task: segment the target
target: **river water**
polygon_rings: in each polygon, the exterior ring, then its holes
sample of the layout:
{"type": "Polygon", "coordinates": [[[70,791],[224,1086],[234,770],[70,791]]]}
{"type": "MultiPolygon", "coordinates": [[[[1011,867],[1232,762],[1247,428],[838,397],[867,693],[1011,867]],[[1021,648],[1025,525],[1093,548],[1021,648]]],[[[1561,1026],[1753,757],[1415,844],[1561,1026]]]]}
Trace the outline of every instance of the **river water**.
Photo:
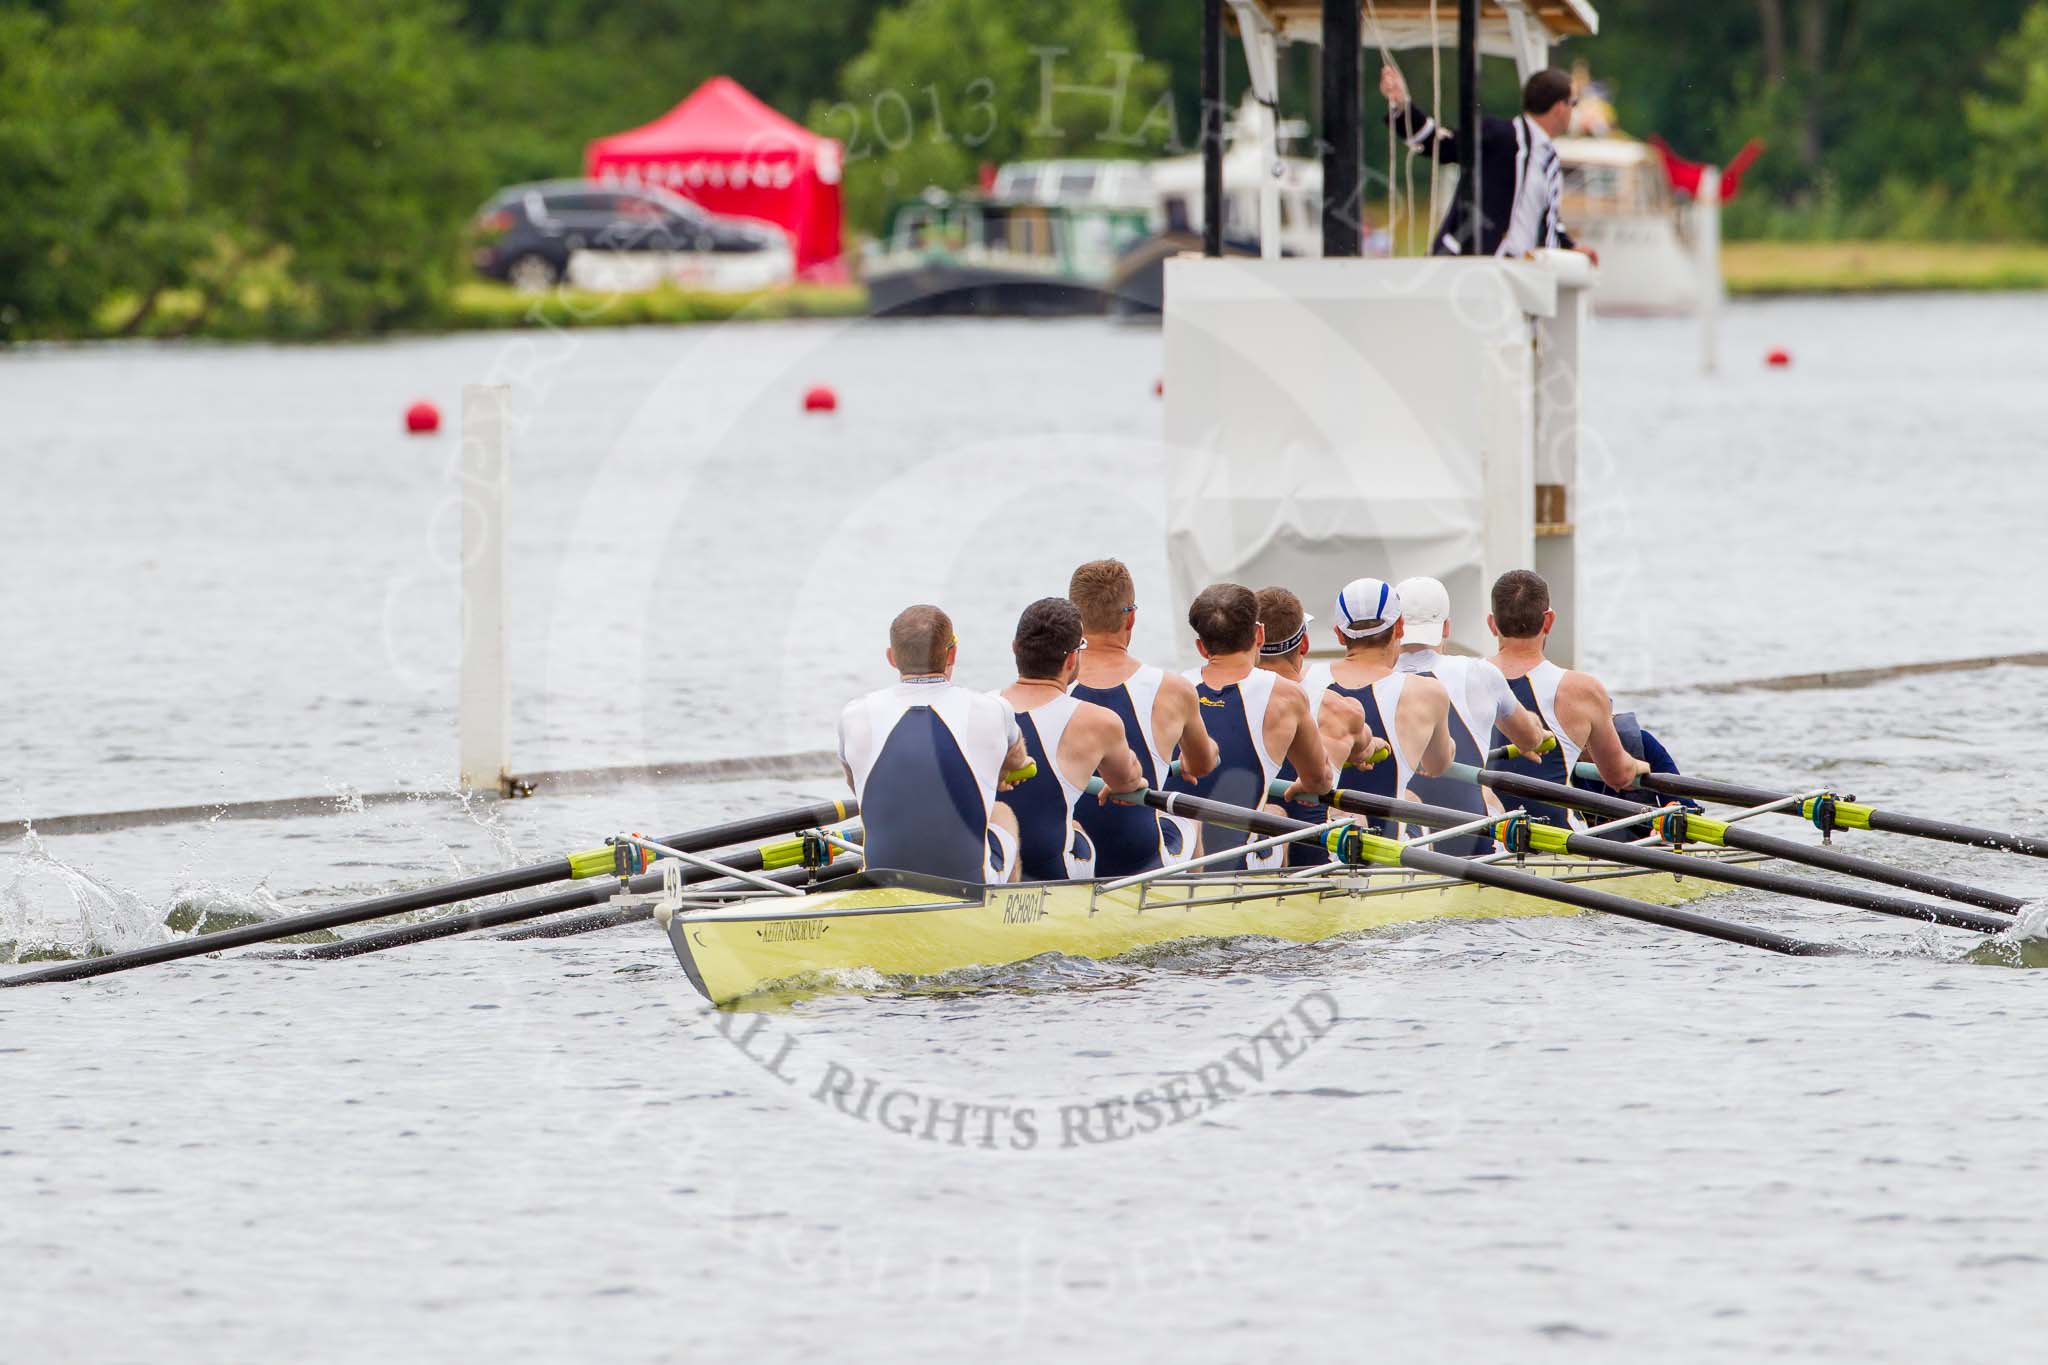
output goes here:
{"type": "MultiPolygon", "coordinates": [[[[1700,908],[1855,950],[1797,961],[1602,919],[1456,925],[1301,948],[1250,940],[1115,964],[1029,964],[962,989],[894,988],[746,1015],[707,1014],[651,928],[539,943],[455,940],[327,964],[245,954],[0,995],[0,1268],[8,1360],[507,1359],[1024,1355],[1110,1361],[1161,1346],[1186,1359],[1527,1357],[1973,1359],[2024,1353],[2048,1323],[2042,977],[1965,961],[1968,936],[1737,892],[1700,908]],[[940,1112],[1032,1113],[1036,1141],[954,1142],[943,1123],[897,1128],[816,1097],[836,1067],[940,1112]],[[1221,1063],[1241,1093],[1150,1132],[1102,1141],[1105,1105],[1221,1063]],[[1291,1018],[1301,1051],[1261,1057],[1257,1031],[1291,1018]],[[754,1060],[778,1039],[801,1060],[789,1085],[754,1060]]],[[[327,791],[419,790],[422,801],[299,820],[209,822],[0,844],[0,943],[125,946],[156,940],[171,907],[270,914],[586,847],[620,827],[677,829],[830,792],[811,780],[640,786],[498,806],[440,800],[452,768],[457,438],[396,435],[403,404],[430,396],[454,419],[465,379],[517,384],[512,530],[515,765],[524,770],[824,748],[838,703],[879,676],[880,622],[917,596],[954,609],[968,681],[997,684],[1016,607],[1060,587],[1075,560],[1115,552],[1139,575],[1141,652],[1173,649],[1161,532],[1157,334],[1094,324],[826,324],[433,339],[350,346],[49,348],[0,356],[0,569],[0,813],[29,816],[327,791]],[[797,395],[819,381],[839,389],[837,415],[803,418],[797,395]]],[[[1588,483],[1579,503],[1590,663],[1641,704],[1689,767],[1770,784],[1824,783],[1905,809],[2048,831],[2048,672],[2015,667],[1827,692],[1709,695],[1697,681],[2044,648],[2048,316],[2035,298],[1905,298],[1732,307],[1720,377],[1698,378],[1687,324],[1603,321],[1590,339],[1588,483]]],[[[1857,850],[2048,899],[2048,863],[1854,835],[1857,850]]]]}

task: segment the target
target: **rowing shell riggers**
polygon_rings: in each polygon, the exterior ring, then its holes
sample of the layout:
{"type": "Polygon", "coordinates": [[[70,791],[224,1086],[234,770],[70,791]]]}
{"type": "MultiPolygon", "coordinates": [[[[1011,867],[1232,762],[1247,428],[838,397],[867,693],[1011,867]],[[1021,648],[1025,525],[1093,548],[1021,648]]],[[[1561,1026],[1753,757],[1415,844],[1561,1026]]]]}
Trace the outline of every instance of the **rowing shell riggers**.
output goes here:
{"type": "MultiPolygon", "coordinates": [[[[1204,683],[1200,668],[1185,674],[1196,685],[1202,723],[1219,750],[1219,766],[1193,785],[1181,779],[1169,785],[1174,789],[1188,791],[1201,798],[1241,807],[1257,808],[1263,804],[1281,765],[1265,750],[1264,726],[1277,675],[1257,668],[1243,679],[1217,688],[1204,683]]],[[[1216,853],[1251,842],[1250,834],[1211,824],[1204,834],[1204,853],[1216,853]]],[[[1247,869],[1243,856],[1207,865],[1209,871],[1239,871],[1247,869]]]]}
{"type": "Polygon", "coordinates": [[[1071,695],[1060,695],[1017,715],[1018,725],[1038,772],[996,798],[1011,809],[1018,822],[1021,877],[1028,882],[1092,878],[1095,874],[1095,853],[1087,834],[1075,822],[1075,814],[1084,799],[1084,792],[1070,784],[1055,762],[1067,727],[1081,703],[1071,695]]]}
{"type": "MultiPolygon", "coordinates": [[[[1509,687],[1522,705],[1536,712],[1548,730],[1557,738],[1557,748],[1537,757],[1501,761],[1493,765],[1505,771],[1570,785],[1581,753],[1580,747],[1566,736],[1556,717],[1556,692],[1565,670],[1546,658],[1523,677],[1509,680],[1509,687]]],[[[1582,829],[1586,826],[1577,814],[1546,802],[1527,800],[1520,802],[1530,819],[1568,829],[1582,829]]],[[[1490,737],[1490,747],[1500,747],[1509,741],[1496,726],[1490,737]]]]}
{"type": "Polygon", "coordinates": [[[851,775],[864,820],[864,855],[869,867],[920,873],[970,883],[997,882],[1006,879],[1010,850],[989,821],[1006,754],[1020,732],[1011,708],[1000,698],[960,687],[943,678],[907,680],[852,701],[840,719],[840,754],[851,775]]]}
{"type": "MultiPolygon", "coordinates": [[[[1148,808],[1090,800],[1079,803],[1074,816],[1094,848],[1096,875],[1112,878],[1153,870],[1178,857],[1192,844],[1189,825],[1148,808]]],[[[1140,762],[1147,788],[1160,789],[1172,757],[1161,750],[1153,733],[1152,718],[1164,670],[1145,665],[1118,686],[1103,688],[1075,684],[1069,691],[1074,698],[1106,707],[1122,720],[1127,742],[1140,762]]]]}

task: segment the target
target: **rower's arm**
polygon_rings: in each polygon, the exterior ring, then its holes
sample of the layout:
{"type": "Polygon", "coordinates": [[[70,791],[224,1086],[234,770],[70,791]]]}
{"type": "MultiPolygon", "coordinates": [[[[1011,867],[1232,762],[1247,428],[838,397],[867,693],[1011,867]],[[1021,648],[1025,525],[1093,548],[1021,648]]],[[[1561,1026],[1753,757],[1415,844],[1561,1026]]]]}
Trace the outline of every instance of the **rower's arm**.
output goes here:
{"type": "Polygon", "coordinates": [[[1613,723],[1611,697],[1603,685],[1590,675],[1568,671],[1559,682],[1557,694],[1559,724],[1571,731],[1585,727],[1588,736],[1582,748],[1585,754],[1598,768],[1603,782],[1619,791],[1632,787],[1640,775],[1649,771],[1649,765],[1628,754],[1613,723]]]}
{"type": "Polygon", "coordinates": [[[1332,767],[1340,769],[1347,764],[1361,763],[1368,758],[1375,741],[1365,724],[1362,707],[1352,698],[1332,693],[1325,695],[1318,714],[1318,724],[1332,767]]]}
{"type": "Polygon", "coordinates": [[[1282,680],[1276,682],[1273,703],[1287,707],[1293,719],[1292,734],[1286,757],[1294,765],[1302,791],[1319,795],[1336,787],[1335,771],[1321,731],[1315,723],[1306,696],[1296,684],[1282,680]]]}
{"type": "Polygon", "coordinates": [[[1455,742],[1448,727],[1449,695],[1440,680],[1416,675],[1407,679],[1397,711],[1396,725],[1410,726],[1411,752],[1417,753],[1416,771],[1425,776],[1437,776],[1444,772],[1456,757],[1455,742]]]}
{"type": "Polygon", "coordinates": [[[1495,722],[1504,736],[1523,754],[1534,755],[1540,751],[1549,732],[1537,714],[1518,703],[1510,709],[1504,707],[1496,713],[1495,722]]]}
{"type": "Polygon", "coordinates": [[[1068,728],[1069,735],[1079,730],[1088,771],[1100,776],[1105,786],[1105,797],[1110,793],[1127,793],[1146,786],[1143,768],[1127,741],[1122,720],[1106,708],[1085,704],[1068,728]]]}
{"type": "MultiPolygon", "coordinates": [[[[1177,737],[1181,775],[1190,781],[1198,781],[1216,769],[1220,762],[1220,751],[1208,733],[1201,717],[1198,696],[1193,685],[1184,678],[1170,673],[1163,679],[1160,690],[1161,699],[1171,699],[1180,718],[1177,737]]],[[[1163,733],[1155,721],[1155,736],[1163,733]]],[[[1175,727],[1166,727],[1166,733],[1172,733],[1175,727]]]]}

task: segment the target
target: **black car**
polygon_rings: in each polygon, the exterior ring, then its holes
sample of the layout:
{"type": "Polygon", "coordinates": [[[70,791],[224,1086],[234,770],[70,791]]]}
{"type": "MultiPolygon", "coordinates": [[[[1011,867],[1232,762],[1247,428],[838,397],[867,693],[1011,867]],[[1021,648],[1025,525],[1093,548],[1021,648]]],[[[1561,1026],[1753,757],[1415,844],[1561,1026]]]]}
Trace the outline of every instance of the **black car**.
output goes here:
{"type": "Polygon", "coordinates": [[[530,290],[544,289],[565,278],[572,252],[583,250],[713,253],[789,253],[788,237],[772,224],[715,215],[667,190],[580,180],[563,180],[512,186],[500,191],[480,210],[473,225],[476,243],[472,261],[479,274],[530,290]]]}

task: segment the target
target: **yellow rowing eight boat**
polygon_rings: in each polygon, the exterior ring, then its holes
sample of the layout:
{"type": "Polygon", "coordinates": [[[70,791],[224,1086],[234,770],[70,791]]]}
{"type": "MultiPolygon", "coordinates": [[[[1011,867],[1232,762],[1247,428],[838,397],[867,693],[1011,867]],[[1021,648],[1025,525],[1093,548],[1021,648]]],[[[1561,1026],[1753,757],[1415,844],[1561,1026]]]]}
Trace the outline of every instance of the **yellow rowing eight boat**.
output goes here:
{"type": "MultiPolygon", "coordinates": [[[[1115,890],[1089,880],[987,887],[881,870],[801,895],[663,912],[671,942],[693,985],[712,1003],[724,1005],[779,986],[872,988],[875,976],[911,978],[1013,963],[1050,953],[1102,960],[1162,944],[1253,935],[1307,943],[1351,933],[1429,921],[1578,915],[1576,907],[1515,892],[1394,868],[1351,868],[1306,880],[1252,873],[1170,876],[1115,890]]],[[[1566,882],[1589,882],[1638,900],[1669,907],[1717,890],[1711,883],[1575,857],[1531,858],[1520,869],[1566,882]]],[[[1724,861],[1746,856],[1704,852],[1693,856],[1724,861]]]]}

